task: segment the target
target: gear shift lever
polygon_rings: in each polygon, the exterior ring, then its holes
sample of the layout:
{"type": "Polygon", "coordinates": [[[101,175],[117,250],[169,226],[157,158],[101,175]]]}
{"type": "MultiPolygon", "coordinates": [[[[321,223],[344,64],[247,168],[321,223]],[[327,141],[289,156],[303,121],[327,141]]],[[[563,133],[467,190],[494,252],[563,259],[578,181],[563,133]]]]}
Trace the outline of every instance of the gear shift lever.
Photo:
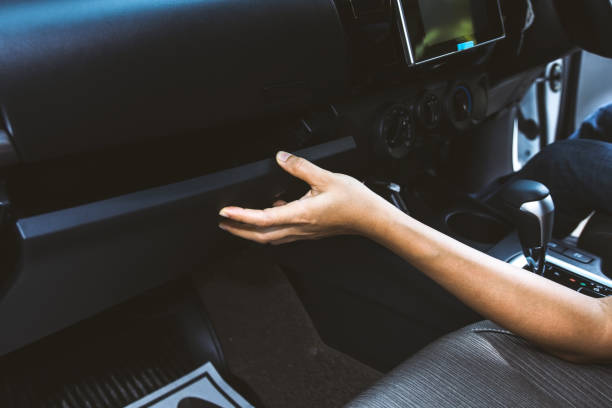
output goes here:
{"type": "Polygon", "coordinates": [[[515,223],[518,229],[520,240],[524,254],[532,271],[543,275],[548,242],[551,241],[554,218],[554,204],[548,188],[539,182],[527,180],[518,180],[507,186],[501,193],[501,198],[515,223]]]}

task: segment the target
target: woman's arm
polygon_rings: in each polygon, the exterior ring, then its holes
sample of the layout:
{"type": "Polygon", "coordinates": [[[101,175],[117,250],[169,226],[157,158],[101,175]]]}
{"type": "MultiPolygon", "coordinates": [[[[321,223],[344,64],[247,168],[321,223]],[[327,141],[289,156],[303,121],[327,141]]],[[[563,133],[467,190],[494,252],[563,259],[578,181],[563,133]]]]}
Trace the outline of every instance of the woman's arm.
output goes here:
{"type": "Polygon", "coordinates": [[[337,234],[356,234],[365,236],[385,246],[405,259],[448,290],[481,315],[522,336],[555,355],[573,362],[612,362],[612,301],[608,299],[593,299],[534,274],[510,265],[460,243],[408,216],[352,178],[323,170],[303,159],[282,152],[277,155],[278,164],[291,174],[307,182],[312,188],[302,199],[291,203],[277,203],[273,209],[254,210],[231,207],[224,208],[219,214],[228,219],[219,226],[235,235],[261,243],[280,244],[303,239],[316,239],[337,234]]]}

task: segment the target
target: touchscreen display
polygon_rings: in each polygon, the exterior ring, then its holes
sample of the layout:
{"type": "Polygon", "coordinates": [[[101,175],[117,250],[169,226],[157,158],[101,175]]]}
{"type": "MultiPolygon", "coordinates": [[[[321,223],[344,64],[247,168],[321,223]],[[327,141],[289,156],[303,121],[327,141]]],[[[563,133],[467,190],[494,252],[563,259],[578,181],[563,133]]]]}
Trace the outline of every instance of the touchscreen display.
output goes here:
{"type": "Polygon", "coordinates": [[[502,18],[497,0],[397,0],[400,8],[400,23],[406,37],[404,43],[410,64],[417,64],[450,54],[462,51],[500,39],[505,37],[502,18]]]}

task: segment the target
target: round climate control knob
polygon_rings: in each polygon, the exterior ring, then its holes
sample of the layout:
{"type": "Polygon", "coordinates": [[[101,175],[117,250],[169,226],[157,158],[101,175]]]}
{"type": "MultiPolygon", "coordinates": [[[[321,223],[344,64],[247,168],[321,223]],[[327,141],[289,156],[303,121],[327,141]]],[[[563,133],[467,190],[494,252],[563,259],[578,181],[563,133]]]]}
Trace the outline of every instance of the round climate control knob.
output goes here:
{"type": "Polygon", "coordinates": [[[470,119],[472,115],[473,109],[473,100],[472,95],[469,89],[465,86],[458,86],[453,92],[450,103],[453,119],[457,122],[463,122],[470,119]]]}

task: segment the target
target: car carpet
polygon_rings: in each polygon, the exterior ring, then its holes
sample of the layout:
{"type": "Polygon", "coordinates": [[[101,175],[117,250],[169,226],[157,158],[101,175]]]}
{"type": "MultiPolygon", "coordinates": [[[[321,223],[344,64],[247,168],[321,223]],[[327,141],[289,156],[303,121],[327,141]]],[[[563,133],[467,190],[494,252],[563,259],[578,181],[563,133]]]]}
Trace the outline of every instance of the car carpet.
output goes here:
{"type": "Polygon", "coordinates": [[[227,363],[231,372],[247,384],[258,396],[267,408],[322,408],[342,406],[381,377],[381,373],[324,344],[318,334],[293,288],[281,270],[259,257],[257,251],[248,251],[214,267],[206,273],[194,275],[194,281],[221,343],[227,363]]]}

